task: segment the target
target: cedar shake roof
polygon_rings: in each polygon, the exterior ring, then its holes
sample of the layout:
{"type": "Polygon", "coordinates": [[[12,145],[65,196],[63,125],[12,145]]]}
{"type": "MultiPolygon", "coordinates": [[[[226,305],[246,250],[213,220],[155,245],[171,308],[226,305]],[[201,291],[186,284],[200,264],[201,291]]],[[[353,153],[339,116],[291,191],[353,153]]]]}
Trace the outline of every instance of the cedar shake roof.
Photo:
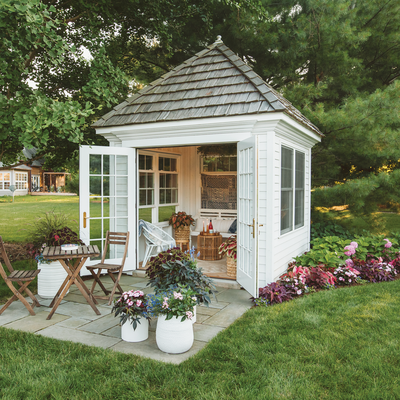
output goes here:
{"type": "Polygon", "coordinates": [[[219,38],[216,42],[161,77],[116,107],[93,124],[94,128],[159,122],[174,121],[203,118],[266,113],[275,112],[284,112],[319,135],[322,135],[318,128],[314,125],[289,102],[270,86],[226,46],[219,38]]]}

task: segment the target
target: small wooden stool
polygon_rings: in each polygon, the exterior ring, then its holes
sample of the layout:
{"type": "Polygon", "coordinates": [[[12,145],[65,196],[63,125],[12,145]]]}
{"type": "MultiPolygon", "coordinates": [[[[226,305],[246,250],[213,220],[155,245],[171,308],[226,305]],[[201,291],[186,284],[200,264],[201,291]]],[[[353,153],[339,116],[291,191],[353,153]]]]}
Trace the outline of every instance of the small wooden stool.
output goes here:
{"type": "Polygon", "coordinates": [[[175,240],[176,246],[179,247],[180,247],[181,251],[186,251],[190,250],[190,240],[175,240]],[[184,245],[187,248],[185,249],[184,250],[184,245]]]}

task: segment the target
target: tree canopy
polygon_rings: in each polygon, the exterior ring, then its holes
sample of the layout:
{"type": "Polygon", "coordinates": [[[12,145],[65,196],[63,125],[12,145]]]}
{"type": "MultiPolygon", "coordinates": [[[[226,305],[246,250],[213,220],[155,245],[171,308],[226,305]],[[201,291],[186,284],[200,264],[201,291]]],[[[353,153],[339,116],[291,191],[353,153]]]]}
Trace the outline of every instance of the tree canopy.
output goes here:
{"type": "MultiPolygon", "coordinates": [[[[62,165],[69,159],[80,144],[102,143],[102,138],[96,137],[89,124],[127,97],[128,93],[136,89],[130,85],[134,79],[145,82],[148,77],[160,73],[158,57],[168,61],[175,54],[171,42],[181,45],[186,40],[183,53],[191,53],[190,38],[184,38],[189,26],[196,27],[196,33],[201,37],[209,31],[213,0],[202,2],[191,0],[99,0],[95,2],[80,0],[0,0],[0,119],[0,161],[7,165],[19,160],[23,147],[37,149],[37,159],[46,154],[46,165],[56,167],[62,165]],[[141,56],[147,52],[151,43],[162,43],[161,50],[146,60],[141,56]],[[85,57],[85,51],[90,54],[90,58],[85,57]]],[[[227,7],[239,7],[243,4],[250,4],[252,0],[223,0],[227,7]]]]}
{"type": "Polygon", "coordinates": [[[81,0],[0,0],[0,119],[0,162],[13,163],[23,147],[37,147],[39,156],[46,154],[48,162],[56,166],[68,159],[79,143],[101,143],[102,138],[96,138],[90,124],[133,91],[132,82],[142,85],[150,82],[213,42],[218,34],[222,35],[223,41],[270,84],[290,101],[324,133],[325,137],[313,150],[313,183],[315,187],[340,185],[332,196],[322,195],[316,190],[313,196],[316,200],[349,202],[358,210],[371,208],[364,205],[378,202],[378,192],[390,189],[393,202],[400,195],[395,172],[400,169],[400,102],[399,91],[400,59],[400,2],[393,0],[259,0],[207,0],[200,2],[193,0],[99,0],[94,3],[81,0]],[[88,60],[83,56],[85,49],[89,50],[92,58],[88,60]]]}

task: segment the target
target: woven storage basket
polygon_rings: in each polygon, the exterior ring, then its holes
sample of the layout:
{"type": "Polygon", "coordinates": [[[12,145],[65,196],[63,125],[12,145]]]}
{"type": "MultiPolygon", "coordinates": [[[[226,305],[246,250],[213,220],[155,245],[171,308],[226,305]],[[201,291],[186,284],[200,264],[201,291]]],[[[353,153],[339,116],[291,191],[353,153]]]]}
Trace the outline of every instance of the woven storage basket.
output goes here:
{"type": "Polygon", "coordinates": [[[226,258],[227,262],[227,274],[228,276],[236,279],[237,265],[237,263],[235,259],[231,257],[228,257],[226,258]]]}
{"type": "Polygon", "coordinates": [[[175,239],[175,240],[188,241],[190,240],[190,226],[182,226],[180,227],[175,229],[175,235],[174,233],[175,239]]]}

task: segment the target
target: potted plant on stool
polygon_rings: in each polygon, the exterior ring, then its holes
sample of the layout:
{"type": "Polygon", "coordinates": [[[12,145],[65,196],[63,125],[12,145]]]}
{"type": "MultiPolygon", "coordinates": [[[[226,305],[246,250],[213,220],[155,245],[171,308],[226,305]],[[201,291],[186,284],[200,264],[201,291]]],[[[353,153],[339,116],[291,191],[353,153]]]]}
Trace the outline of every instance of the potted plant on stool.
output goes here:
{"type": "Polygon", "coordinates": [[[131,290],[122,294],[121,297],[114,301],[112,312],[115,312],[115,318],[120,314],[121,332],[121,337],[124,341],[133,342],[138,342],[146,340],[148,337],[149,323],[150,318],[148,312],[148,300],[143,291],[137,290],[131,290]]]}
{"type": "MultiPolygon", "coordinates": [[[[169,223],[175,230],[174,236],[176,243],[181,245],[185,242],[187,245],[187,249],[189,249],[190,237],[190,226],[194,224],[194,220],[191,215],[189,215],[182,211],[170,215],[172,216],[169,219],[169,223]]],[[[181,246],[181,250],[183,250],[181,246]]]]}
{"type": "Polygon", "coordinates": [[[227,256],[226,261],[227,259],[227,275],[232,278],[236,279],[237,265],[237,239],[236,235],[233,235],[228,238],[228,240],[220,245],[219,250],[219,254],[227,256]]]}

